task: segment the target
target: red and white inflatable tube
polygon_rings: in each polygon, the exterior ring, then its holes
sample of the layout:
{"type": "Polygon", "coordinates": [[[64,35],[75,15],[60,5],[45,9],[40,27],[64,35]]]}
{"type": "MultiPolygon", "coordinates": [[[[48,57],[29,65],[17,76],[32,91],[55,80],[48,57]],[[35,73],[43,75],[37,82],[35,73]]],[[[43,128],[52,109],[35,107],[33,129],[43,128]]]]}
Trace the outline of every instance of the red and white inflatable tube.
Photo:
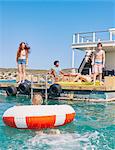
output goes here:
{"type": "Polygon", "coordinates": [[[25,129],[38,129],[49,128],[53,128],[58,126],[62,126],[71,122],[72,122],[75,116],[75,112],[73,108],[71,106],[67,105],[41,105],[37,106],[33,105],[29,106],[30,105],[26,106],[15,106],[10,108],[4,112],[3,116],[3,120],[5,124],[9,126],[14,128],[25,129]]]}

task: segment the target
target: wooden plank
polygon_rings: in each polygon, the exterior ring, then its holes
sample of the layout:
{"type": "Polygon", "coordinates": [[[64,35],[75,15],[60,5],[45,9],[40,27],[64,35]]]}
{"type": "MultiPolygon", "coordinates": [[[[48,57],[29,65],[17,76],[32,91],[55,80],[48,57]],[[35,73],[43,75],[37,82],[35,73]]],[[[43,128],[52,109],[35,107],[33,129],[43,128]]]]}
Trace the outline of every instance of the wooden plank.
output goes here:
{"type": "Polygon", "coordinates": [[[98,103],[103,102],[114,102],[115,100],[115,98],[105,99],[83,99],[75,98],[71,99],[67,97],[56,97],[52,99],[55,100],[53,99],[57,100],[61,100],[72,101],[76,102],[74,101],[81,101],[84,102],[82,101],[87,102],[94,102],[98,103]]]}
{"type": "Polygon", "coordinates": [[[62,89],[65,90],[88,90],[101,91],[107,91],[107,87],[103,85],[101,86],[87,85],[78,85],[74,86],[76,85],[72,86],[63,86],[62,84],[62,89]]]}
{"type": "Polygon", "coordinates": [[[115,88],[115,76],[110,76],[112,77],[108,76],[105,76],[105,82],[104,82],[106,86],[113,87],[115,88]]]}
{"type": "Polygon", "coordinates": [[[115,98],[110,98],[112,99],[73,99],[73,101],[79,101],[92,102],[100,103],[101,102],[114,102],[115,100],[115,98]]]}

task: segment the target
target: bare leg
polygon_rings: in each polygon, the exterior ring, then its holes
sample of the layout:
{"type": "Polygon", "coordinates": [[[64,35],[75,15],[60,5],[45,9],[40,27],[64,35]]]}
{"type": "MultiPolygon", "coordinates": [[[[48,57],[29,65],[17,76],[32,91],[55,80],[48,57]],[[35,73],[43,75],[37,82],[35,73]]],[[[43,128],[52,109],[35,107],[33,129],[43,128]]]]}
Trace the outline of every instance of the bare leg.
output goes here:
{"type": "Polygon", "coordinates": [[[102,73],[100,73],[99,76],[99,80],[101,83],[102,79],[102,73]]]}
{"type": "Polygon", "coordinates": [[[95,72],[93,75],[93,79],[94,85],[95,85],[97,74],[95,72]]]}
{"type": "Polygon", "coordinates": [[[81,81],[87,82],[91,82],[92,80],[90,75],[81,75],[80,78],[81,81]]]}
{"type": "Polygon", "coordinates": [[[100,85],[101,85],[105,84],[102,82],[102,73],[100,73],[99,76],[100,85]]]}
{"type": "Polygon", "coordinates": [[[18,64],[18,71],[19,83],[21,83],[22,77],[22,68],[21,64],[18,64]]]}
{"type": "Polygon", "coordinates": [[[24,65],[22,65],[22,80],[25,81],[26,75],[26,66],[24,65]]]}
{"type": "Polygon", "coordinates": [[[52,74],[55,78],[56,75],[54,70],[51,70],[51,76],[52,74]]]}
{"type": "Polygon", "coordinates": [[[78,75],[74,78],[73,82],[77,82],[79,80],[80,76],[81,75],[78,75]]]}

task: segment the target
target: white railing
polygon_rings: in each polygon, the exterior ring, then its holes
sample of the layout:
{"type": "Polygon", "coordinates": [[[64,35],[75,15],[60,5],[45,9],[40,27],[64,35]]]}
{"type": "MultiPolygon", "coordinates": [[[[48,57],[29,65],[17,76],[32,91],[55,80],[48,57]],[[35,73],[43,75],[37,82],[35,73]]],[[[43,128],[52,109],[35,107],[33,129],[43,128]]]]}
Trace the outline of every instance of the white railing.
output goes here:
{"type": "Polygon", "coordinates": [[[104,31],[89,32],[77,33],[76,32],[73,36],[73,39],[72,44],[77,44],[88,43],[93,43],[98,42],[102,41],[100,42],[107,41],[111,41],[115,40],[115,28],[111,28],[111,29],[104,31]]]}
{"type": "Polygon", "coordinates": [[[45,101],[47,101],[48,97],[48,93],[47,92],[48,88],[48,84],[49,80],[51,83],[49,84],[53,84],[54,83],[54,79],[52,78],[50,74],[31,74],[31,101],[33,97],[33,85],[35,84],[42,85],[40,86],[45,87],[45,101]]]}

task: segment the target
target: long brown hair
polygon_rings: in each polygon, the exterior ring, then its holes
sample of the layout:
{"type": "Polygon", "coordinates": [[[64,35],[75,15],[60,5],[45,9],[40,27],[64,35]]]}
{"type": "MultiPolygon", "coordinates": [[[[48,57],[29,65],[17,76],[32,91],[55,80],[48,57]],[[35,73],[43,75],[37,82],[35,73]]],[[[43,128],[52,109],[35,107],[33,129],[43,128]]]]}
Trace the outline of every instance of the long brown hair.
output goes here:
{"type": "Polygon", "coordinates": [[[25,48],[24,48],[26,52],[26,57],[28,57],[28,55],[30,52],[30,47],[28,46],[29,45],[24,42],[21,42],[19,45],[19,47],[17,53],[16,61],[18,61],[18,59],[20,56],[22,49],[22,44],[25,44],[25,48]]]}

